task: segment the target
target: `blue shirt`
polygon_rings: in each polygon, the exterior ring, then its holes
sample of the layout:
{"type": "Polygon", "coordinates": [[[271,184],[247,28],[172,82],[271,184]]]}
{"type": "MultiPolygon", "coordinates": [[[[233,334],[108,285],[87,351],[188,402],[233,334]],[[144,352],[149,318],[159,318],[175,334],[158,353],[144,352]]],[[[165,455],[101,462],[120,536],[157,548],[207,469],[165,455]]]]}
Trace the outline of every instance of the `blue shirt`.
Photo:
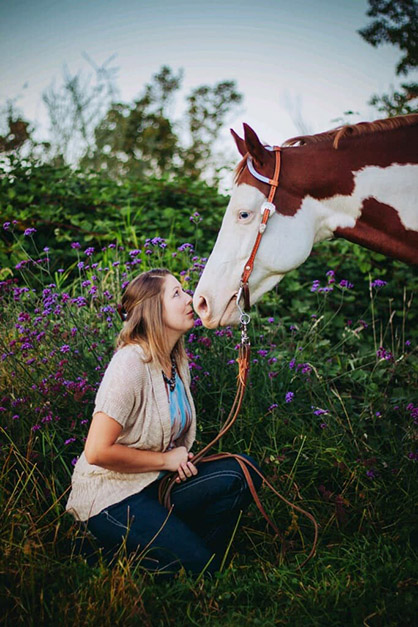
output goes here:
{"type": "Polygon", "coordinates": [[[169,450],[175,446],[175,441],[185,432],[189,429],[192,417],[192,412],[183,383],[179,375],[177,373],[175,389],[172,391],[168,388],[168,396],[170,408],[171,426],[171,436],[168,448],[169,450]]]}

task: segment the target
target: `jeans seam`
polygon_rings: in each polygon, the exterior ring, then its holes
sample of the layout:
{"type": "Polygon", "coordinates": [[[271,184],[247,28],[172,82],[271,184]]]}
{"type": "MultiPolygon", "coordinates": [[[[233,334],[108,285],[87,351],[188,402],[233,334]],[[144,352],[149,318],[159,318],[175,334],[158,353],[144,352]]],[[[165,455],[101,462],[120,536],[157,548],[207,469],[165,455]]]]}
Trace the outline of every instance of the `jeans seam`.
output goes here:
{"type": "Polygon", "coordinates": [[[202,483],[206,481],[209,481],[215,478],[222,477],[232,477],[240,479],[242,483],[242,476],[239,472],[233,471],[219,471],[216,473],[214,473],[208,476],[202,477],[198,477],[191,483],[186,481],[183,485],[179,485],[174,492],[177,493],[184,492],[188,488],[193,487],[202,483]]]}

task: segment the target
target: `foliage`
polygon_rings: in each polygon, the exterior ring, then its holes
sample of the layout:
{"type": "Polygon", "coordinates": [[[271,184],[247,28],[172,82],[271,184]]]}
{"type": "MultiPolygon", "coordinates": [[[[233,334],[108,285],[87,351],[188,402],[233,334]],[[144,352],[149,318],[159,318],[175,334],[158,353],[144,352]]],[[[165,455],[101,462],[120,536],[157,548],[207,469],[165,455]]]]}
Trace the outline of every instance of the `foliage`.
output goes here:
{"type": "MultiPolygon", "coordinates": [[[[16,230],[22,232],[35,226],[37,230],[36,247],[28,239],[29,253],[36,258],[46,245],[51,247],[52,272],[65,267],[71,271],[77,259],[76,251],[69,246],[72,239],[77,239],[82,249],[92,246],[97,249],[113,241],[128,247],[137,248],[144,243],[146,238],[162,237],[173,242],[185,239],[195,242],[199,239],[202,255],[208,254],[214,243],[221,215],[226,205],[226,198],[220,195],[215,188],[202,181],[184,178],[166,179],[149,178],[144,181],[127,178],[118,183],[101,174],[90,171],[74,171],[69,166],[31,163],[11,157],[0,170],[0,203],[2,219],[6,222],[17,220],[16,230]],[[199,224],[200,220],[199,213],[205,218],[205,234],[199,224]]],[[[10,236],[10,232],[3,230],[1,234],[0,264],[4,267],[3,273],[8,273],[7,267],[23,260],[25,255],[18,242],[10,236]]]]}
{"type": "MultiPolygon", "coordinates": [[[[375,19],[366,27],[357,32],[369,43],[375,47],[387,43],[396,46],[404,53],[396,68],[396,75],[407,74],[418,66],[418,3],[414,0],[369,0],[369,8],[367,15],[375,19]]],[[[395,91],[391,94],[381,95],[374,95],[369,102],[379,110],[388,116],[417,112],[416,102],[412,105],[410,101],[416,101],[418,95],[417,83],[406,83],[401,86],[403,91],[395,91]]]]}
{"type": "MultiPolygon", "coordinates": [[[[254,506],[244,517],[226,566],[214,580],[192,579],[183,573],[171,582],[159,581],[122,552],[113,569],[100,559],[86,561],[79,549],[85,537],[63,510],[74,461],[81,451],[88,427],[94,394],[112,351],[120,323],[114,308],[127,281],[140,270],[165,265],[177,273],[187,289],[193,289],[205,263],[190,241],[178,246],[159,237],[149,238],[131,251],[115,240],[99,251],[66,244],[77,257],[73,274],[67,266],[52,275],[53,251],[44,251],[37,257],[28,256],[0,283],[1,435],[1,601],[4,624],[43,624],[158,625],[312,625],[399,625],[413,625],[416,614],[416,548],[413,535],[417,484],[416,480],[418,408],[414,396],[418,373],[416,312],[411,303],[418,279],[406,265],[384,261],[382,257],[338,241],[321,245],[311,258],[264,299],[253,313],[250,327],[252,350],[250,381],[240,419],[219,446],[224,450],[249,453],[259,460],[268,478],[284,496],[312,512],[321,526],[317,556],[300,572],[297,568],[312,543],[312,526],[263,490],[263,503],[283,532],[284,543],[271,536],[254,506]]],[[[186,340],[199,419],[197,449],[210,440],[223,421],[234,397],[238,333],[230,328],[208,331],[198,321],[186,340]]],[[[42,247],[37,231],[21,235],[22,226],[6,226],[8,237],[16,238],[15,248],[42,247]]]]}

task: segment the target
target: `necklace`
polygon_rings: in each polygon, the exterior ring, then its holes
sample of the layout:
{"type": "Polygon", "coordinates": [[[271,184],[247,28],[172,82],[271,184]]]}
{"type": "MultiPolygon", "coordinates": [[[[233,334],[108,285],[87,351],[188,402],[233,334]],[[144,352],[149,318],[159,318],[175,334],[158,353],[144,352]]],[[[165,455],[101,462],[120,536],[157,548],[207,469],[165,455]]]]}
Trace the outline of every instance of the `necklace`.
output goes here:
{"type": "Polygon", "coordinates": [[[163,378],[165,382],[169,387],[170,391],[173,392],[175,388],[176,384],[176,366],[174,358],[172,356],[171,361],[171,378],[167,377],[164,371],[162,371],[163,378]]]}

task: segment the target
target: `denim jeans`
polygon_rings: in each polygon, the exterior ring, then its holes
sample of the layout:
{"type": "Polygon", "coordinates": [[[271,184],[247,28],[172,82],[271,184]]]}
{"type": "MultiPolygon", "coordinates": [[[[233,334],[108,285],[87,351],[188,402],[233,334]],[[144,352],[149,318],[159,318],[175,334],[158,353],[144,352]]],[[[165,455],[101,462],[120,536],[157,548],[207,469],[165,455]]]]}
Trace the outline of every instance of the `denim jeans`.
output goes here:
{"type": "MultiPolygon", "coordinates": [[[[239,515],[253,500],[241,468],[235,459],[225,459],[198,464],[198,474],[173,487],[171,494],[172,509],[171,513],[158,502],[158,480],[139,492],[105,509],[88,520],[87,526],[107,555],[111,557],[124,542],[128,554],[135,552],[144,567],[155,572],[170,573],[176,572],[183,566],[186,571],[198,574],[207,566],[207,572],[213,572],[218,569],[239,515]]],[[[256,490],[261,486],[261,477],[249,468],[256,490]]],[[[254,459],[247,457],[255,466],[254,459]]]]}

